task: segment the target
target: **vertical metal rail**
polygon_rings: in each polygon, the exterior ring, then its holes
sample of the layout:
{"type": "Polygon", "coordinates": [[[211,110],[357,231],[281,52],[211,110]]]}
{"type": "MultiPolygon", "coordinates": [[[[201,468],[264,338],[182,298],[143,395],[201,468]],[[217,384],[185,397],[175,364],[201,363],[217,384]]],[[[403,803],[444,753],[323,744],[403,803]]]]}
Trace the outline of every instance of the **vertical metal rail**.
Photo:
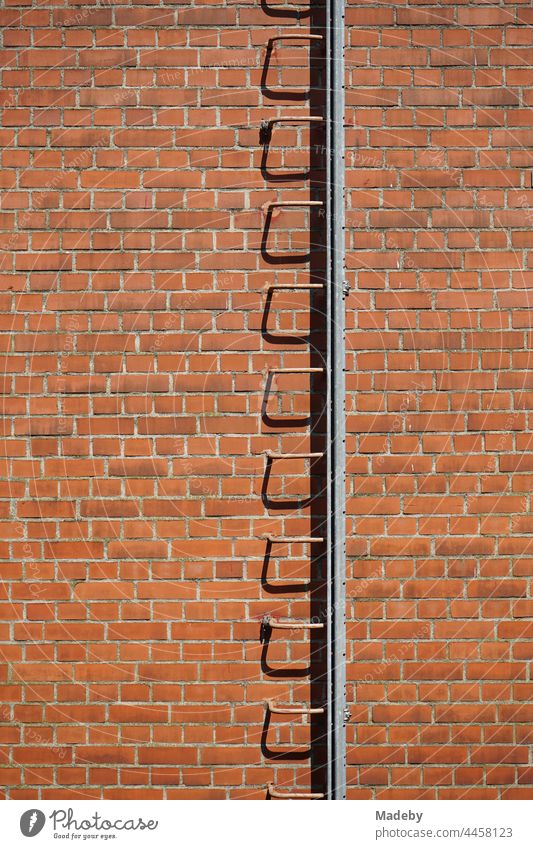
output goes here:
{"type": "Polygon", "coordinates": [[[346,456],[345,399],[345,228],[344,205],[345,161],[344,123],[344,56],[345,0],[326,0],[326,117],[327,149],[326,231],[328,327],[327,332],[328,409],[327,490],[328,523],[327,570],[328,587],[327,592],[328,613],[327,622],[328,662],[327,676],[328,698],[327,723],[328,762],[327,773],[327,799],[346,798],[346,634],[345,611],[346,587],[346,511],[345,478],[346,456]]]}

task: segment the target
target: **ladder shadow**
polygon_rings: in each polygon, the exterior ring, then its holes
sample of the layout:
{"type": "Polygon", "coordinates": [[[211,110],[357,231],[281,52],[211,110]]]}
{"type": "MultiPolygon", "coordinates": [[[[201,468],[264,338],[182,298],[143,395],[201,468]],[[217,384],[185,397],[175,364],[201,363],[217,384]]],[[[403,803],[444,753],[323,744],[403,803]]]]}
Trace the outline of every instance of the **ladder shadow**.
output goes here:
{"type": "Polygon", "coordinates": [[[272,470],[273,458],[267,455],[264,475],[262,480],[261,495],[262,502],[267,510],[295,510],[304,509],[312,505],[312,495],[299,498],[273,498],[268,493],[268,489],[272,470]]]}
{"type": "MultiPolygon", "coordinates": [[[[310,716],[310,738],[311,742],[310,775],[311,792],[326,792],[328,765],[328,720],[327,654],[328,648],[327,631],[311,630],[310,647],[311,666],[310,685],[310,701],[313,706],[326,708],[324,714],[310,716]]],[[[315,473],[311,478],[311,501],[310,534],[314,537],[324,537],[326,543],[311,546],[313,584],[310,594],[310,616],[313,621],[324,621],[327,626],[328,615],[327,568],[327,503],[323,489],[324,477],[315,473]]],[[[327,361],[327,331],[324,324],[327,319],[327,293],[325,289],[312,291],[310,305],[310,366],[323,366],[327,361]]],[[[310,197],[326,200],[326,170],[327,156],[323,126],[312,123],[310,135],[310,197]]],[[[327,279],[326,232],[327,222],[322,209],[312,208],[310,220],[313,235],[309,267],[310,279],[325,283],[327,279]]],[[[311,395],[311,413],[313,420],[310,433],[310,452],[327,451],[327,398],[315,391],[311,395]]],[[[325,63],[311,62],[310,111],[312,115],[325,114],[326,96],[325,63]]],[[[326,36],[326,13],[324,0],[313,0],[310,10],[309,29],[314,33],[326,36]]]]}

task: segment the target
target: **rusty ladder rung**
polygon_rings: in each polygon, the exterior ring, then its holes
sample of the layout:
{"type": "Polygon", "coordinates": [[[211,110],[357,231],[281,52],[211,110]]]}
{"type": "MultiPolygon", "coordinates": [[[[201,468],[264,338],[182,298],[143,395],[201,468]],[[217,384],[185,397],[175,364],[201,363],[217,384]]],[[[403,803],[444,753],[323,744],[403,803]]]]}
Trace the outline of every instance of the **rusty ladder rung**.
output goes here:
{"type": "Polygon", "coordinates": [[[286,707],[279,705],[272,699],[266,702],[267,707],[271,714],[286,715],[314,715],[323,714],[325,711],[323,707],[319,708],[303,707],[302,708],[286,706],[286,707]]]}
{"type": "MultiPolygon", "coordinates": [[[[311,47],[312,43],[321,42],[325,42],[325,37],[322,35],[314,34],[310,32],[293,31],[287,31],[287,32],[268,38],[267,45],[267,58],[274,52],[276,42],[289,41],[309,42],[311,47]]],[[[278,94],[282,93],[283,89],[279,89],[275,92],[278,94]]]]}
{"type": "Polygon", "coordinates": [[[272,782],[267,785],[268,792],[271,797],[277,799],[284,799],[288,800],[293,799],[305,799],[309,800],[316,799],[324,799],[326,794],[319,793],[292,791],[285,792],[278,790],[272,782]]]}
{"type": "Polygon", "coordinates": [[[288,590],[293,587],[295,588],[300,587],[308,587],[311,582],[311,579],[293,578],[287,577],[285,580],[269,581],[269,586],[277,588],[281,590],[288,590]]]}
{"type": "Polygon", "coordinates": [[[324,457],[324,452],[304,453],[293,453],[295,454],[278,453],[274,452],[269,449],[267,449],[264,453],[266,457],[272,460],[281,459],[281,460],[290,459],[316,459],[324,457]]]}

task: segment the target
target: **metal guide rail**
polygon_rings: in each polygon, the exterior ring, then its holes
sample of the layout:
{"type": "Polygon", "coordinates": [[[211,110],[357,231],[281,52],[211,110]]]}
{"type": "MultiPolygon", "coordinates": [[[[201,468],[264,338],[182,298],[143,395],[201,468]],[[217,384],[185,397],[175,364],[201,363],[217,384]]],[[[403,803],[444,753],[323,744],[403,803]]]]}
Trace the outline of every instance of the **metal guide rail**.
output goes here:
{"type": "MultiPolygon", "coordinates": [[[[325,112],[324,116],[288,114],[262,121],[259,140],[267,152],[276,125],[324,125],[326,136],[326,173],[325,200],[274,200],[267,205],[270,217],[274,208],[321,208],[325,226],[325,280],[300,283],[268,282],[265,290],[325,290],[326,310],[323,316],[326,335],[326,368],[269,368],[267,378],[270,382],[275,374],[326,374],[326,414],[327,421],[325,450],[288,453],[272,450],[265,451],[268,477],[273,461],[309,460],[309,469],[315,460],[324,460],[326,507],[325,534],[318,536],[312,532],[299,536],[264,534],[268,555],[273,546],[309,545],[316,544],[324,547],[327,602],[323,621],[281,620],[270,615],[264,617],[261,624],[262,636],[276,630],[298,634],[324,631],[327,663],[325,704],[284,704],[270,698],[265,705],[267,714],[304,717],[325,716],[326,760],[324,792],[303,791],[299,788],[278,787],[271,781],[267,787],[268,797],[274,799],[344,799],[346,792],[345,764],[346,726],[345,551],[345,376],[344,301],[346,290],[344,278],[344,30],[344,0],[325,0],[325,34],[317,34],[301,28],[274,36],[268,40],[266,65],[268,66],[275,42],[292,42],[323,43],[325,55],[325,112]]],[[[301,592],[308,592],[314,576],[287,579],[271,583],[281,593],[290,586],[301,592]]],[[[283,90],[267,90],[266,95],[279,97],[283,90]]],[[[299,11],[295,16],[299,26],[303,15],[299,11]]]]}

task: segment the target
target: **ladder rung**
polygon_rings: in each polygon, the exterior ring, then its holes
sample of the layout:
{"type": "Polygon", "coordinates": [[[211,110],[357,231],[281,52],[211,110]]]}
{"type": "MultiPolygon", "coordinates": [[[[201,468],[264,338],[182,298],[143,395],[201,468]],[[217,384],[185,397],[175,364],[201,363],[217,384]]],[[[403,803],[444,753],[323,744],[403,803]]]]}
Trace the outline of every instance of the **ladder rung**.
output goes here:
{"type": "Polygon", "coordinates": [[[293,707],[284,707],[276,704],[274,700],[267,700],[267,707],[271,714],[309,715],[324,714],[324,708],[310,708],[305,707],[301,708],[293,707]]]}
{"type": "Polygon", "coordinates": [[[287,32],[280,35],[274,36],[269,39],[270,42],[292,39],[310,41],[322,41],[325,39],[322,35],[307,33],[295,33],[287,32]]]}
{"type": "Polygon", "coordinates": [[[278,790],[274,784],[270,783],[268,785],[268,793],[272,798],[281,799],[324,799],[325,795],[322,793],[302,792],[296,791],[289,791],[285,792],[278,790]]]}
{"type": "Polygon", "coordinates": [[[291,622],[280,622],[272,617],[265,617],[264,622],[265,625],[271,628],[288,630],[292,630],[296,629],[301,630],[324,629],[324,623],[300,622],[301,621],[291,622]]]}
{"type": "Polygon", "coordinates": [[[324,373],[325,369],[321,367],[297,367],[293,368],[278,368],[268,369],[269,373],[274,374],[305,374],[320,373],[324,373]]]}
{"type": "Polygon", "coordinates": [[[269,588],[276,588],[282,591],[288,591],[293,588],[308,587],[311,582],[311,579],[291,578],[289,577],[284,580],[270,581],[268,583],[269,588]]]}
{"type": "Polygon", "coordinates": [[[315,201],[309,200],[303,201],[296,200],[292,201],[276,201],[270,202],[266,205],[271,208],[276,207],[314,207],[319,206],[323,207],[325,205],[323,201],[315,201]]]}
{"type": "Polygon", "coordinates": [[[274,544],[279,543],[324,543],[324,537],[307,537],[303,536],[299,537],[280,536],[276,536],[269,534],[263,535],[266,540],[274,544]]]}
{"type": "Polygon", "coordinates": [[[267,450],[264,452],[268,459],[269,458],[273,460],[276,459],[315,459],[324,457],[324,452],[306,453],[296,453],[292,454],[280,453],[272,452],[271,450],[267,450]]]}
{"type": "Polygon", "coordinates": [[[304,290],[317,289],[321,289],[325,288],[325,284],[323,283],[293,284],[289,283],[269,283],[265,285],[265,290],[272,289],[281,289],[279,290],[290,289],[296,290],[300,289],[304,290]]]}

